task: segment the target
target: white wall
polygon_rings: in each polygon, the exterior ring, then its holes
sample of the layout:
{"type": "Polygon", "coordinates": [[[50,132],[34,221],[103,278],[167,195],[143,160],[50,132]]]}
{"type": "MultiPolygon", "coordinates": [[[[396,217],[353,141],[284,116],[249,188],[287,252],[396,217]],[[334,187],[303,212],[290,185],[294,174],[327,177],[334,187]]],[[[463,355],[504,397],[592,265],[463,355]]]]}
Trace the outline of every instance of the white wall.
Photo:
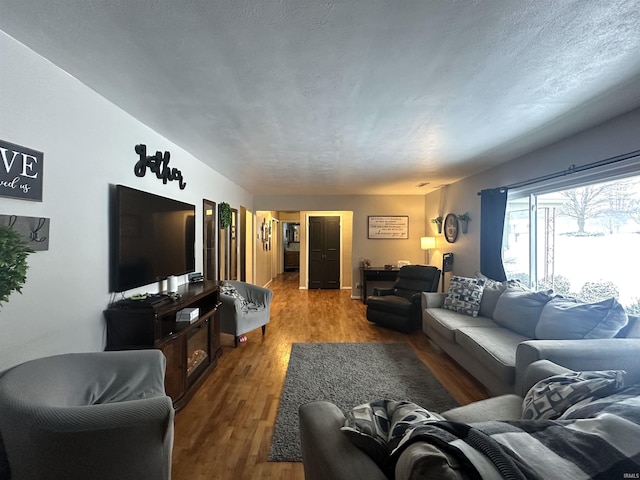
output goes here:
{"type": "Polygon", "coordinates": [[[442,235],[437,235],[437,248],[433,253],[433,264],[441,265],[443,252],[454,252],[454,273],[465,276],[473,276],[480,267],[480,198],[476,193],[483,189],[499,187],[568,169],[572,165],[580,166],[640,149],[640,108],[602,124],[489,170],[462,180],[425,197],[425,214],[428,229],[436,227],[429,223],[431,218],[452,212],[458,214],[469,212],[471,218],[467,235],[459,234],[458,239],[454,244],[447,243],[442,235]]]}
{"type": "MultiPolygon", "coordinates": [[[[108,283],[108,185],[119,183],[196,205],[197,219],[201,218],[203,197],[216,202],[226,201],[233,207],[254,204],[251,195],[180,148],[130,116],[49,62],[0,31],[0,49],[2,61],[0,80],[0,139],[44,152],[44,182],[42,203],[0,197],[0,214],[51,218],[49,250],[30,255],[27,280],[21,294],[13,293],[8,303],[0,306],[0,370],[29,359],[56,353],[103,350],[105,342],[105,327],[102,312],[109,302],[108,283]],[[132,171],[137,158],[134,148],[139,143],[145,143],[149,151],[171,151],[170,165],[181,170],[188,186],[181,191],[175,181],[165,185],[154,176],[136,177],[132,171]]],[[[202,270],[202,221],[196,221],[196,270],[202,270]]],[[[142,291],[156,291],[158,285],[151,285],[142,291]]]]}
{"type": "MultiPolygon", "coordinates": [[[[343,268],[343,278],[351,283],[354,297],[359,295],[356,285],[360,280],[359,267],[363,258],[370,259],[372,266],[381,266],[385,264],[396,264],[398,260],[408,260],[414,264],[425,264],[425,252],[420,249],[420,237],[425,235],[424,197],[420,195],[332,195],[306,196],[273,195],[269,196],[255,196],[255,210],[289,210],[304,211],[308,213],[320,211],[353,212],[353,218],[351,272],[346,272],[347,266],[343,268]],[[377,215],[409,215],[409,238],[398,240],[367,239],[367,217],[377,215]]],[[[307,275],[302,265],[307,260],[301,251],[301,276],[307,275]]],[[[306,281],[302,277],[300,284],[306,286],[306,281]]]]}

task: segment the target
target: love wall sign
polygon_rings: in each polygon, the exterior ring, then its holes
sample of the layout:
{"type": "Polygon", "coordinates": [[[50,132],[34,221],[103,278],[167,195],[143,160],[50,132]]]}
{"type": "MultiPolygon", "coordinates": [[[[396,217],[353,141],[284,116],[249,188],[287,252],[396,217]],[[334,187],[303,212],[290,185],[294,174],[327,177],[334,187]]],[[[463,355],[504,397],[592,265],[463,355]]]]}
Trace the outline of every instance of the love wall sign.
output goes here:
{"type": "Polygon", "coordinates": [[[35,201],[42,201],[43,181],[43,153],[32,149],[0,140],[0,197],[10,197],[35,201]]]}

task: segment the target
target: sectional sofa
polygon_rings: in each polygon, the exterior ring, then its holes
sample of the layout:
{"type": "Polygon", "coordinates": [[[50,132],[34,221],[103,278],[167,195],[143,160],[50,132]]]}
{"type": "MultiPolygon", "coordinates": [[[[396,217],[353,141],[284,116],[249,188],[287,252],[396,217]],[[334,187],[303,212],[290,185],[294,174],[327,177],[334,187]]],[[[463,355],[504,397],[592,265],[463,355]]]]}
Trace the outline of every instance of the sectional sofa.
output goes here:
{"type": "MultiPolygon", "coordinates": [[[[471,478],[567,478],[567,471],[577,478],[622,478],[622,472],[638,472],[640,462],[629,440],[640,434],[640,410],[635,406],[640,399],[640,367],[637,362],[629,364],[622,387],[606,377],[617,372],[602,372],[594,378],[576,376],[574,372],[552,362],[540,360],[527,367],[520,392],[486,399],[440,413],[414,409],[397,418],[389,412],[377,410],[375,418],[387,418],[389,422],[369,422],[372,416],[360,415],[360,433],[353,433],[353,413],[341,411],[335,404],[325,401],[316,401],[301,405],[299,409],[301,446],[306,480],[445,480],[463,480],[471,478]],[[561,396],[571,401],[553,404],[553,409],[543,410],[551,404],[545,400],[569,389],[574,393],[561,396]],[[525,414],[534,403],[538,408],[538,418],[525,414]],[[616,394],[615,388],[625,388],[630,386],[626,394],[616,394]],[[540,381],[544,383],[539,390],[530,388],[540,381]],[[528,469],[533,476],[522,474],[528,469]]],[[[610,365],[605,358],[595,364],[600,369],[608,369],[610,365]]],[[[361,414],[366,404],[353,409],[361,414]]]]}
{"type": "Polygon", "coordinates": [[[422,326],[432,345],[445,352],[483,384],[492,396],[519,391],[526,366],[537,360],[547,359],[574,370],[594,370],[605,358],[610,368],[628,368],[640,360],[640,318],[626,314],[620,304],[613,299],[593,304],[588,304],[542,292],[531,291],[517,282],[496,282],[490,279],[453,277],[448,293],[422,293],[422,326]]]}

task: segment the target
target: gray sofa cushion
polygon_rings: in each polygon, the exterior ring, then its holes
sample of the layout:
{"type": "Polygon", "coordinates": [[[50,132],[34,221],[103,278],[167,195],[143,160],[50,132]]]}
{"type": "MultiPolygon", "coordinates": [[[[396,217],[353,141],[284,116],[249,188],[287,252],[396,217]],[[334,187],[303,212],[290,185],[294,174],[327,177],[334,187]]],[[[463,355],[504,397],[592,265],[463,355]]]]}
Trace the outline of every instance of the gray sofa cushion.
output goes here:
{"type": "Polygon", "coordinates": [[[544,292],[524,291],[520,288],[510,286],[498,299],[494,313],[493,318],[497,324],[529,338],[535,338],[536,329],[543,307],[553,298],[548,294],[544,292]]]}
{"type": "Polygon", "coordinates": [[[640,338],[640,317],[633,315],[628,315],[628,324],[624,327],[616,334],[615,338],[640,338]]]}
{"type": "Polygon", "coordinates": [[[519,343],[527,340],[527,338],[507,329],[499,327],[490,328],[484,327],[464,327],[455,332],[456,342],[484,366],[491,371],[506,384],[513,384],[515,380],[516,350],[519,343]]]}
{"type": "Polygon", "coordinates": [[[449,310],[441,308],[434,308],[425,310],[425,318],[427,325],[449,341],[455,342],[455,331],[460,328],[469,326],[484,327],[496,327],[497,325],[494,321],[489,318],[479,316],[473,317],[449,310]]]}
{"type": "Polygon", "coordinates": [[[494,312],[498,299],[507,288],[506,282],[499,282],[491,280],[487,280],[483,292],[479,309],[479,315],[491,318],[493,317],[494,312]]]}
{"type": "Polygon", "coordinates": [[[512,291],[526,291],[530,290],[517,280],[509,280],[501,282],[487,278],[482,295],[480,306],[479,315],[494,319],[494,312],[499,298],[508,287],[512,291]]]}
{"type": "Polygon", "coordinates": [[[542,310],[538,324],[535,330],[536,338],[549,340],[603,338],[613,338],[628,322],[627,316],[622,306],[613,298],[595,303],[583,303],[571,298],[553,298],[542,310]]]}

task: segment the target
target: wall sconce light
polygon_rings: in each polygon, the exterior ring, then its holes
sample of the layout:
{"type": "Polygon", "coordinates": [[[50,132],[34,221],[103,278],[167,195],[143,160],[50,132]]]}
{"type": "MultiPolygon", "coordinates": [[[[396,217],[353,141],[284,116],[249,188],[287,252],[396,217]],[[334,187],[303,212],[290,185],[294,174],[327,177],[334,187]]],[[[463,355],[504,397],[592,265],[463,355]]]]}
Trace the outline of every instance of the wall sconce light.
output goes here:
{"type": "Polygon", "coordinates": [[[420,241],[421,243],[421,249],[427,251],[427,264],[428,264],[430,260],[429,256],[430,256],[429,250],[434,249],[436,246],[436,238],[434,237],[421,237],[420,241]]]}

